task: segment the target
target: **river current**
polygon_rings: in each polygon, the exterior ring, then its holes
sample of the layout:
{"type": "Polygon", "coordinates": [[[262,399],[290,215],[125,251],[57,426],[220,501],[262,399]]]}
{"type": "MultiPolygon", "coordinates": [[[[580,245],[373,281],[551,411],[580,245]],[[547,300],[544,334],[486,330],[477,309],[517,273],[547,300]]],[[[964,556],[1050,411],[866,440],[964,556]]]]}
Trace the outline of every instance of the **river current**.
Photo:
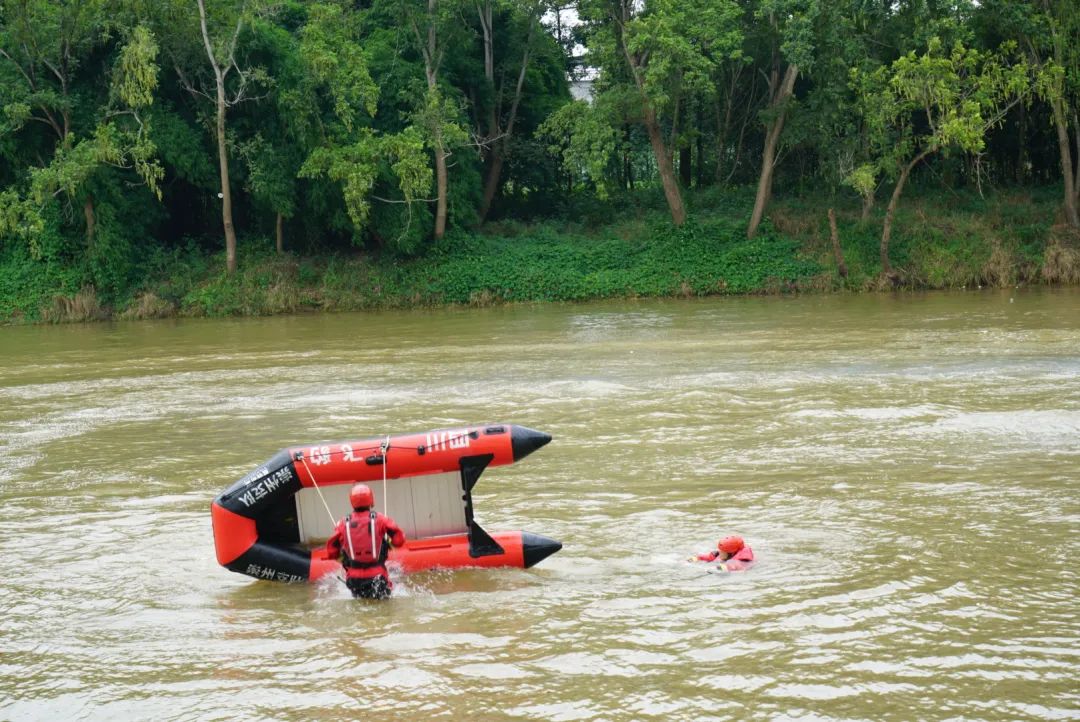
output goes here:
{"type": "Polygon", "coordinates": [[[1080,290],[1013,290],[938,294],[665,300],[223,320],[182,320],[0,329],[0,720],[175,720],[295,719],[602,720],[1080,719],[1080,290]],[[554,441],[516,465],[488,469],[473,492],[477,517],[488,531],[520,529],[559,539],[564,549],[531,569],[433,571],[396,579],[395,598],[383,604],[353,600],[337,580],[295,585],[254,580],[217,566],[208,504],[222,489],[286,446],[496,422],[519,424],[552,434],[554,441]],[[748,572],[716,576],[685,560],[731,532],[745,536],[759,560],[748,572]]]}

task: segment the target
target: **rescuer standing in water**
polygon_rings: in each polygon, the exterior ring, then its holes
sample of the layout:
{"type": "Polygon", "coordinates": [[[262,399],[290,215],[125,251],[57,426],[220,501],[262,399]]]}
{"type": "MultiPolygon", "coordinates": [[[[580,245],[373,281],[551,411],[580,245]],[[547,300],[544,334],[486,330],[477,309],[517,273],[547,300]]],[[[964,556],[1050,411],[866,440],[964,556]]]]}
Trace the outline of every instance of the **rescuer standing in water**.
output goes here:
{"type": "Polygon", "coordinates": [[[385,599],[391,595],[392,585],[385,564],[391,544],[401,548],[406,542],[405,535],[392,518],[379,513],[373,509],[373,493],[366,484],[355,484],[350,492],[350,501],[354,511],[338,523],[326,546],[326,557],[331,560],[342,556],[342,564],[346,571],[346,585],[356,598],[385,599]]]}
{"type": "Polygon", "coordinates": [[[716,565],[715,570],[722,572],[734,572],[747,570],[754,562],[754,556],[750,547],[746,545],[742,537],[734,535],[723,538],[719,541],[716,550],[689,557],[687,561],[698,561],[711,562],[719,560],[720,563],[716,565]]]}

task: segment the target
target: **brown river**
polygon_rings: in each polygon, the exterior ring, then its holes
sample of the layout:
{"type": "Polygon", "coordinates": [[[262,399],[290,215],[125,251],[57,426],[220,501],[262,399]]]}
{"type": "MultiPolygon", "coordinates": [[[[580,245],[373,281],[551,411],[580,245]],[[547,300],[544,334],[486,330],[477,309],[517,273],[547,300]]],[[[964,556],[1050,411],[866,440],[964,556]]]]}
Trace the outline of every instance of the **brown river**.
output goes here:
{"type": "Polygon", "coordinates": [[[674,300],[288,317],[0,328],[0,720],[835,720],[1080,719],[1080,289],[936,294],[674,300]],[[297,585],[260,581],[225,570],[216,563],[208,505],[221,490],[284,447],[490,422],[517,423],[552,434],[555,440],[520,463],[487,470],[474,491],[477,518],[489,531],[521,529],[563,541],[563,550],[530,569],[434,571],[398,578],[392,601],[354,601],[336,579],[297,585]],[[748,572],[716,576],[685,560],[731,532],[745,536],[759,560],[748,572]]]}

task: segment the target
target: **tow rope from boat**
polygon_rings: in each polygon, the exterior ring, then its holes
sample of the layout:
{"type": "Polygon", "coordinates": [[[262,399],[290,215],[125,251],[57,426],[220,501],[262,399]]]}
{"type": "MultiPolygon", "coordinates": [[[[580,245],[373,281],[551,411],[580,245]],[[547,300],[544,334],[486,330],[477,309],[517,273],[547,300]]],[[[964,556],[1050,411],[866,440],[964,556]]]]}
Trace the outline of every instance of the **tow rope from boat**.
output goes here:
{"type": "MultiPolygon", "coordinates": [[[[391,436],[387,435],[380,445],[380,454],[382,458],[383,473],[382,484],[382,491],[384,506],[383,514],[388,516],[387,471],[387,462],[391,436]]],[[[330,519],[332,525],[336,525],[336,521],[309,465],[304,454],[301,452],[297,454],[309,476],[330,519]]],[[[376,524],[376,510],[371,508],[369,522],[372,554],[377,557],[375,528],[376,524]]],[[[352,538],[348,531],[346,522],[346,535],[349,541],[350,558],[355,559],[356,557],[352,542],[352,538]]]]}
{"type": "MultiPolygon", "coordinates": [[[[388,511],[387,477],[388,459],[388,452],[390,448],[390,435],[387,435],[380,447],[380,452],[382,459],[383,472],[382,487],[384,506],[383,512],[384,516],[389,516],[388,511]]],[[[373,548],[374,551],[374,543],[373,548]]]]}
{"type": "Polygon", "coordinates": [[[331,511],[328,504],[325,499],[312,471],[308,465],[306,460],[306,456],[302,452],[298,452],[297,455],[302,462],[307,473],[322,502],[330,520],[332,526],[336,526],[336,520],[331,511]]]}
{"type": "MultiPolygon", "coordinates": [[[[383,514],[388,517],[388,502],[387,483],[388,453],[390,446],[390,436],[388,434],[380,446],[380,452],[382,459],[383,474],[382,485],[382,492],[384,505],[383,514]]],[[[372,553],[375,558],[380,558],[376,551],[375,538],[375,526],[376,512],[372,507],[370,518],[372,553]]]]}

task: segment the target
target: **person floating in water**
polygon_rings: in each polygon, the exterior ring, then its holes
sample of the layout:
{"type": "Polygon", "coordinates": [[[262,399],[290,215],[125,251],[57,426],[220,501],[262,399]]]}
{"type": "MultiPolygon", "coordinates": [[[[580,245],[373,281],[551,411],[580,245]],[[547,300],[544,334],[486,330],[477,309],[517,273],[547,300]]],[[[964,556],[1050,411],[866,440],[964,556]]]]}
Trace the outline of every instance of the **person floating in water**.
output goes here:
{"type": "Polygon", "coordinates": [[[689,557],[688,561],[720,562],[709,571],[732,572],[743,571],[750,568],[754,563],[754,555],[752,550],[744,541],[742,537],[735,535],[723,538],[718,542],[717,549],[689,557]]]}
{"type": "Polygon", "coordinates": [[[385,599],[391,595],[392,585],[385,564],[390,547],[386,540],[387,535],[394,546],[401,547],[406,543],[405,535],[393,519],[373,510],[373,493],[366,484],[355,484],[350,493],[350,501],[354,511],[338,523],[326,546],[326,559],[336,559],[342,556],[342,563],[346,570],[346,585],[356,598],[385,599]]]}

